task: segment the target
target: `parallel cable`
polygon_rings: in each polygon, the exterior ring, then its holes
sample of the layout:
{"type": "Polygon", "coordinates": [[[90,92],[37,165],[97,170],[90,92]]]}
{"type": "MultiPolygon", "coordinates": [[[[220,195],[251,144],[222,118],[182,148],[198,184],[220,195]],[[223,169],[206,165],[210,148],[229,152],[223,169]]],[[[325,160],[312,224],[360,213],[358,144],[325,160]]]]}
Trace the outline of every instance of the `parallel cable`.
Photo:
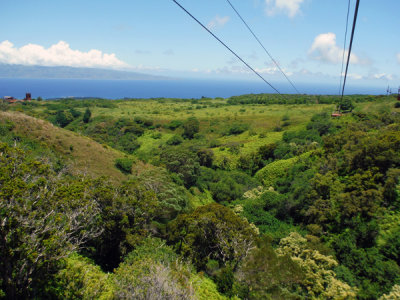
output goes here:
{"type": "Polygon", "coordinates": [[[175,0],[171,0],[176,4],[193,19],[204,29],[209,33],[226,48],[236,57],[252,71],[267,84],[280,95],[283,97],[283,95],[271,84],[262,76],[247,63],[237,54],[228,46],[204,25],[188,11],[179,3],[175,0]]]}
{"type": "Polygon", "coordinates": [[[349,19],[350,6],[351,0],[348,0],[347,16],[346,21],[345,35],[344,42],[343,50],[342,61],[340,76],[340,82],[339,91],[339,95],[341,92],[342,84],[343,72],[344,64],[345,52],[347,40],[348,25],[349,19]]]}
{"type": "Polygon", "coordinates": [[[238,11],[233,5],[230,0],[226,0],[232,8],[236,13],[241,20],[257,41],[277,67],[287,80],[299,95],[300,93],[293,83],[284,72],[276,61],[272,56],[267,50],[263,44],[256,35],[243,18],[238,11]]]}
{"type": "Polygon", "coordinates": [[[345,74],[342,88],[342,92],[341,99],[343,100],[344,91],[345,87],[348,69],[352,47],[354,35],[356,24],[358,13],[359,6],[360,0],[357,0],[354,16],[352,30],[351,36],[350,43],[347,60],[345,74]]]}

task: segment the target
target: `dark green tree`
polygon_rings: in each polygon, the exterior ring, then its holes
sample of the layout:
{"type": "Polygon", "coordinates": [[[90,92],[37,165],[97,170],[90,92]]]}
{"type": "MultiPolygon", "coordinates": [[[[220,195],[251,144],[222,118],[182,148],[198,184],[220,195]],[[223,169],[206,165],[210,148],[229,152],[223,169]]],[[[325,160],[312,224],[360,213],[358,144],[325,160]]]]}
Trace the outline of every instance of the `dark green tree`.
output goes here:
{"type": "Polygon", "coordinates": [[[246,220],[237,215],[230,209],[224,206],[217,204],[211,204],[197,208],[192,214],[181,214],[173,221],[168,226],[168,241],[175,246],[176,250],[184,256],[191,259],[198,269],[204,270],[209,259],[217,260],[222,265],[230,265],[233,271],[235,271],[240,262],[244,259],[255,244],[256,233],[246,220]]]}
{"type": "Polygon", "coordinates": [[[354,108],[354,106],[352,102],[349,98],[344,98],[339,104],[340,110],[344,112],[351,112],[354,108]]]}
{"type": "Polygon", "coordinates": [[[130,174],[132,169],[133,164],[133,160],[129,158],[117,158],[115,162],[115,166],[122,172],[126,174],[130,174]]]}
{"type": "Polygon", "coordinates": [[[58,110],[55,117],[55,121],[58,126],[63,127],[67,126],[67,125],[73,121],[73,115],[68,111],[58,110]]]}
{"type": "Polygon", "coordinates": [[[89,108],[90,107],[86,108],[85,112],[83,116],[83,121],[84,123],[88,123],[90,120],[92,114],[89,108]]]}
{"type": "Polygon", "coordinates": [[[183,127],[184,128],[183,137],[190,139],[192,139],[193,138],[195,134],[199,132],[200,123],[199,122],[196,117],[191,117],[184,122],[183,127]]]}
{"type": "Polygon", "coordinates": [[[196,182],[197,176],[199,173],[200,164],[199,166],[199,160],[195,152],[183,148],[169,147],[162,152],[160,156],[161,162],[165,164],[167,170],[177,174],[187,188],[193,186],[196,182]]]}
{"type": "Polygon", "coordinates": [[[212,167],[213,163],[214,156],[214,152],[210,149],[202,149],[197,152],[197,157],[198,155],[200,165],[203,166],[210,168],[212,167]]]}
{"type": "Polygon", "coordinates": [[[248,299],[299,299],[299,295],[296,295],[295,288],[300,284],[304,277],[304,273],[301,269],[299,265],[294,262],[289,256],[278,256],[271,245],[271,241],[264,237],[257,241],[257,245],[244,260],[235,275],[239,289],[241,298],[248,299]]]}

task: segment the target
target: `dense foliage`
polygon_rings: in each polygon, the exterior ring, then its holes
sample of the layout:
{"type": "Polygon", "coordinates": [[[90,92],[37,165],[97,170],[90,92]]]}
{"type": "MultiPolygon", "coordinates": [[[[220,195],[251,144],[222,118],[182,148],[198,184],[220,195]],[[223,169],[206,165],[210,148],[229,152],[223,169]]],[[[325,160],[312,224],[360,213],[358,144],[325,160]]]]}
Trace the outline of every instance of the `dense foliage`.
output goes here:
{"type": "MultiPolygon", "coordinates": [[[[139,99],[111,101],[97,99],[44,101],[0,107],[0,296],[9,299],[270,299],[397,299],[400,293],[400,115],[392,100],[377,96],[347,96],[342,103],[336,96],[287,95],[283,98],[271,94],[237,96],[229,99],[155,99],[143,101],[139,99]],[[12,110],[22,111],[48,120],[68,135],[73,131],[85,136],[85,143],[94,140],[103,144],[100,148],[111,149],[115,155],[109,167],[125,177],[124,181],[91,175],[90,169],[72,173],[74,148],[71,143],[67,151],[59,151],[60,138],[55,146],[48,143],[46,136],[36,139],[22,131],[18,113],[12,110]],[[341,119],[331,119],[329,109],[318,110],[324,102],[348,111],[341,119]],[[276,103],[305,108],[309,115],[297,114],[276,103]],[[168,106],[169,113],[161,113],[162,108],[168,106]],[[269,123],[263,115],[275,119],[269,123]],[[375,104],[378,109],[368,109],[375,104]]],[[[29,127],[36,131],[42,121],[29,127]]],[[[57,128],[50,124],[47,129],[57,128]]]]}

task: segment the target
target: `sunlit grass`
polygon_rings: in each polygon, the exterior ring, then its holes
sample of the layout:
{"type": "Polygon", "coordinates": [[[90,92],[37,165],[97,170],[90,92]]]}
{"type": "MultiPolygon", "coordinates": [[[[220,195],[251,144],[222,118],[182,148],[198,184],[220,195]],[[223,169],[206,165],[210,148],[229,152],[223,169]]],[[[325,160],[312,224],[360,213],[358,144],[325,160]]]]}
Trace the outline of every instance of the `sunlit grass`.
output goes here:
{"type": "Polygon", "coordinates": [[[45,121],[28,116],[18,112],[0,112],[0,121],[11,120],[15,125],[15,131],[19,134],[24,135],[41,143],[47,147],[53,149],[64,157],[69,160],[73,173],[86,174],[91,175],[96,177],[101,176],[108,176],[115,180],[122,180],[127,179],[125,175],[115,168],[115,159],[124,156],[124,154],[106,145],[102,145],[89,138],[67,130],[54,126],[50,123],[45,121]]]}

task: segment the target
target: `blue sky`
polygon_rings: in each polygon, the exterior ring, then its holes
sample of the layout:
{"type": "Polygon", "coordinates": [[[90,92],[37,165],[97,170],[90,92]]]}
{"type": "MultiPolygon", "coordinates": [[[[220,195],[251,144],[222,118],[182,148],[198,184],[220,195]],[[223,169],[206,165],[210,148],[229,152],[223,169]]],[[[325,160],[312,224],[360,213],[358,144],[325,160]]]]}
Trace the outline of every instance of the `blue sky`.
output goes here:
{"type": "MultiPolygon", "coordinates": [[[[61,65],[112,68],[178,77],[260,80],[170,0],[115,0],[79,0],[0,0],[1,29],[0,34],[0,63],[35,65],[61,65]]],[[[294,83],[309,83],[318,82],[339,84],[347,7],[347,0],[230,0],[294,83]]],[[[349,84],[398,87],[400,83],[400,0],[361,0],[349,74],[349,84]]],[[[178,1],[268,80],[273,84],[285,80],[230,7],[226,0],[181,0],[178,1]]],[[[356,0],[351,0],[350,28],[356,0]]]]}

